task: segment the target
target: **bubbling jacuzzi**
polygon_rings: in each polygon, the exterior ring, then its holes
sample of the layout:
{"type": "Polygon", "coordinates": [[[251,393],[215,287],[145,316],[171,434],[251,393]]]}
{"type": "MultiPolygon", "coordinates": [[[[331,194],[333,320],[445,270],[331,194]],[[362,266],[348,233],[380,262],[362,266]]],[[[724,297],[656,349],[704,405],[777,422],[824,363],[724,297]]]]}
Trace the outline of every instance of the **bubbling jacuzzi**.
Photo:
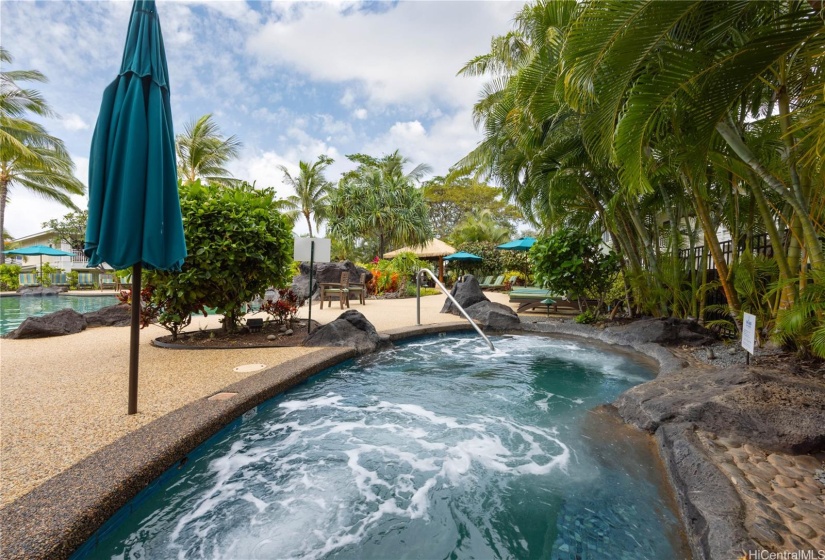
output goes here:
{"type": "Polygon", "coordinates": [[[192,453],[186,465],[164,477],[150,494],[144,493],[99,531],[75,556],[86,558],[559,558],[661,559],[690,557],[656,454],[644,435],[625,427],[599,405],[608,403],[625,390],[654,376],[653,370],[630,356],[572,341],[533,336],[496,336],[494,354],[472,334],[452,334],[415,340],[388,351],[337,366],[259,407],[235,428],[223,431],[192,453]]]}

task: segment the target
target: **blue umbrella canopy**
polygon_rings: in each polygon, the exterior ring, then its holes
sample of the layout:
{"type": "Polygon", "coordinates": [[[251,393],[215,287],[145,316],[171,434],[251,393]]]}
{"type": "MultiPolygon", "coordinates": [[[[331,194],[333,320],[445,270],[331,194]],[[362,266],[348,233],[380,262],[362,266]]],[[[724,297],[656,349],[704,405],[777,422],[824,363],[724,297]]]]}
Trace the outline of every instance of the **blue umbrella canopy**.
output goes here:
{"type": "Polygon", "coordinates": [[[73,253],[53,248],[48,246],[37,245],[5,251],[5,254],[28,256],[40,256],[40,267],[41,273],[43,268],[42,259],[42,255],[51,256],[73,256],[73,253]]]}
{"type": "Polygon", "coordinates": [[[508,250],[525,251],[529,250],[535,243],[536,239],[532,237],[523,237],[516,240],[511,241],[497,246],[498,249],[508,250]]]}
{"type": "Polygon", "coordinates": [[[479,262],[483,260],[480,256],[462,251],[444,257],[444,260],[451,261],[458,261],[479,262]]]}
{"type": "MultiPolygon", "coordinates": [[[[154,0],[134,0],[119,76],[105,89],[92,142],[89,173],[89,209],[84,251],[91,267],[105,262],[119,270],[133,265],[132,294],[141,294],[141,272],[143,267],[161,270],[180,270],[187,253],[184,236],[177,182],[174,133],[172,122],[168,73],[162,34],[154,0]]],[[[130,348],[128,414],[137,413],[140,296],[132,298],[130,348]]]]}
{"type": "Polygon", "coordinates": [[[172,122],[168,73],[162,35],[154,0],[135,0],[133,7],[119,75],[105,90],[92,142],[89,172],[89,212],[84,250],[92,267],[105,262],[119,270],[139,263],[151,269],[179,270],[187,254],[184,237],[177,184],[174,132],[172,122]]]}
{"type": "Polygon", "coordinates": [[[73,253],[41,245],[36,245],[10,250],[6,250],[5,254],[28,256],[73,256],[73,253]]]}

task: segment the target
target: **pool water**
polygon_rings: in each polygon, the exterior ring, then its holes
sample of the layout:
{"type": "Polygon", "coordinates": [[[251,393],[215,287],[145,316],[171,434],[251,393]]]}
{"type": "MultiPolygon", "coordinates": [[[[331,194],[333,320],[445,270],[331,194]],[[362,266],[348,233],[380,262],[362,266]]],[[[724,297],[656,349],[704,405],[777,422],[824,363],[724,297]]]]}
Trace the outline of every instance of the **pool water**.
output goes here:
{"type": "Polygon", "coordinates": [[[669,559],[689,557],[676,515],[670,504],[665,482],[647,439],[595,407],[613,400],[621,392],[654,376],[648,368],[624,355],[570,341],[529,336],[494,337],[495,354],[473,335],[449,335],[417,341],[331,369],[259,408],[255,416],[213,438],[155,492],[136,504],[124,521],[99,533],[91,558],[446,558],[669,559]]]}
{"type": "Polygon", "coordinates": [[[0,336],[17,328],[27,317],[45,315],[66,308],[71,308],[81,313],[85,313],[95,311],[104,307],[116,304],[118,300],[113,296],[84,296],[61,295],[57,296],[22,296],[0,297],[0,336]]]}

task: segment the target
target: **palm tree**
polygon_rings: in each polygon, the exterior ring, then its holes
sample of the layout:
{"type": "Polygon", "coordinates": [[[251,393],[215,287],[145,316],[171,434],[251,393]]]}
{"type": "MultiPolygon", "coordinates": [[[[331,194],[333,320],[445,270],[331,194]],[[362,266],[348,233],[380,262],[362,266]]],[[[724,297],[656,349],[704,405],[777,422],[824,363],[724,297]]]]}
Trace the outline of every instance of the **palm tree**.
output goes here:
{"type": "Polygon", "coordinates": [[[178,174],[184,184],[194,182],[198,177],[210,183],[226,186],[235,186],[238,182],[224,166],[228,162],[238,157],[242,144],[234,135],[224,140],[217,125],[212,119],[212,115],[208,114],[201,117],[196,121],[191,121],[185,125],[184,133],[178,135],[176,139],[176,148],[178,163],[178,174]]]}
{"type": "Polygon", "coordinates": [[[282,165],[278,166],[279,170],[284,174],[284,183],[290,185],[297,194],[287,197],[284,206],[293,212],[302,214],[306,220],[309,230],[309,236],[313,234],[311,217],[314,213],[315,228],[320,228],[320,224],[326,219],[329,200],[328,195],[333,185],[324,177],[324,171],[334,160],[325,155],[320,155],[315,163],[311,163],[303,161],[299,161],[299,173],[295,178],[291,175],[286,167],[282,165]]]}
{"type": "Polygon", "coordinates": [[[456,246],[464,243],[473,242],[490,242],[498,244],[506,242],[512,235],[512,230],[502,226],[495,220],[490,210],[483,210],[478,216],[472,215],[467,215],[454,229],[449,238],[451,243],[456,246]]]}
{"type": "Polygon", "coordinates": [[[416,166],[410,173],[404,173],[403,165],[409,161],[396,152],[379,159],[360,154],[347,157],[360,164],[356,170],[346,173],[330,196],[329,217],[330,221],[329,232],[353,244],[357,240],[375,240],[374,248],[379,256],[383,255],[389,246],[420,245],[432,238],[432,230],[422,190],[417,185],[419,180],[430,168],[425,165],[416,166]]]}
{"type": "MultiPolygon", "coordinates": [[[[38,91],[21,87],[18,82],[30,81],[41,82],[47,81],[42,73],[32,70],[2,70],[0,74],[0,232],[4,232],[4,217],[10,191],[15,187],[21,187],[45,198],[56,201],[75,210],[79,210],[71,200],[70,195],[82,195],[85,191],[84,185],[73,175],[74,165],[62,141],[48,134],[43,126],[26,118],[28,114],[44,117],[54,117],[54,113],[38,91]]],[[[13,62],[10,53],[0,47],[0,61],[4,66],[13,62]]],[[[0,246],[0,262],[3,262],[3,250],[0,246]]]]}

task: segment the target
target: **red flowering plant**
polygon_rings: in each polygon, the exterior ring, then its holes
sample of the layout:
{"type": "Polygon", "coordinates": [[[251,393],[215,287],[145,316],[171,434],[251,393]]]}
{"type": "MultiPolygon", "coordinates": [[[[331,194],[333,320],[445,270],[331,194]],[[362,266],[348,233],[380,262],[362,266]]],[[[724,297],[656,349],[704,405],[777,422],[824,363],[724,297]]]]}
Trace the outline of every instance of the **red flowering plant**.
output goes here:
{"type": "MultiPolygon", "coordinates": [[[[204,305],[200,302],[179,308],[179,301],[173,295],[159,291],[154,284],[148,281],[141,291],[141,308],[140,317],[141,329],[155,322],[171,332],[173,342],[177,339],[179,335],[191,322],[193,313],[203,314],[204,318],[208,315],[204,305]]],[[[122,290],[117,296],[120,302],[131,305],[132,297],[132,290],[122,290]]]]}
{"type": "Polygon", "coordinates": [[[284,325],[293,320],[297,313],[298,309],[303,302],[291,289],[278,289],[279,297],[277,300],[265,300],[260,309],[269,315],[275,317],[278,323],[284,325]]]}

